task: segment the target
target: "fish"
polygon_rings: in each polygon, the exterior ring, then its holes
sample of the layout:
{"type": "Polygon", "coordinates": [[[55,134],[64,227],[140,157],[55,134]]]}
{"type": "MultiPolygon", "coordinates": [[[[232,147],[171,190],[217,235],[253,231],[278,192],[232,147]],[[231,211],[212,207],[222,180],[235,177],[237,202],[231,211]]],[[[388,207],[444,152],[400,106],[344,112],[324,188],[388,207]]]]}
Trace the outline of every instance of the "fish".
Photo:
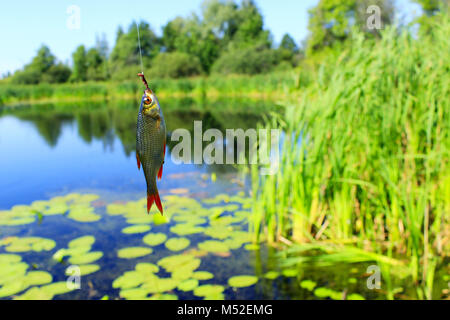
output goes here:
{"type": "Polygon", "coordinates": [[[163,167],[166,147],[166,126],[161,106],[154,92],[148,86],[143,74],[138,74],[146,86],[141,102],[137,119],[136,136],[136,155],[138,170],[142,166],[147,185],[147,213],[149,213],[154,202],[163,216],[163,209],[157,187],[156,180],[162,178],[163,167]]]}

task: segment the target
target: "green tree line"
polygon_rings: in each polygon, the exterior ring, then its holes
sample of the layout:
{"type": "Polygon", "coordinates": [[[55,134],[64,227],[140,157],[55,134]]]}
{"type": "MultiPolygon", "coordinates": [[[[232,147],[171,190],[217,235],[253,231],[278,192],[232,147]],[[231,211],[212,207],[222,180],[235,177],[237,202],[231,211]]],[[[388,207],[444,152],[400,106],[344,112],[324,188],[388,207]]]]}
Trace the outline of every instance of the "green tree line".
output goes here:
{"type": "MultiPolygon", "coordinates": [[[[367,30],[366,22],[368,17],[367,9],[371,4],[380,7],[382,27],[394,22],[394,8],[393,1],[385,0],[320,0],[316,7],[309,10],[309,36],[302,47],[288,34],[283,35],[282,42],[276,45],[269,30],[265,28],[262,14],[253,0],[243,0],[239,3],[233,0],[204,0],[199,14],[192,14],[187,17],[177,17],[169,21],[162,29],[162,35],[158,36],[146,21],[139,22],[139,27],[143,64],[146,73],[155,78],[176,78],[216,74],[256,74],[279,70],[287,70],[299,65],[305,55],[313,56],[317,53],[341,46],[351,40],[351,31],[355,28],[363,30],[368,37],[378,38],[380,30],[367,30]]],[[[23,84],[75,82],[112,80],[119,81],[133,78],[141,69],[138,42],[138,31],[137,22],[132,22],[128,29],[118,28],[115,44],[110,51],[105,37],[98,37],[94,47],[88,49],[83,45],[78,46],[72,55],[72,67],[58,61],[47,46],[43,45],[29,64],[9,77],[11,82],[23,84]]],[[[419,20],[422,32],[427,32],[428,19],[448,5],[448,1],[428,0],[414,0],[422,6],[424,14],[419,20]]]]}

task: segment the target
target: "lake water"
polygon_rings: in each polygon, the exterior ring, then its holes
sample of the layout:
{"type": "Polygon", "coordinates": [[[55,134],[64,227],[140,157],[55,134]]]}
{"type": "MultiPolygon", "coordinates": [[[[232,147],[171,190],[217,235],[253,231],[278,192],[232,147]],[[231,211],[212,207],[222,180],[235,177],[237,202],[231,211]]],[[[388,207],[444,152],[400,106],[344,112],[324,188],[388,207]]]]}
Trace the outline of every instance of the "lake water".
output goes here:
{"type": "MultiPolygon", "coordinates": [[[[154,209],[148,216],[145,209],[146,183],[142,172],[137,169],[135,154],[135,133],[137,102],[122,102],[108,105],[101,103],[38,105],[0,109],[0,298],[8,299],[16,297],[67,299],[135,298],[178,299],[295,299],[337,298],[351,295],[355,298],[381,298],[384,294],[367,289],[366,264],[318,269],[305,267],[301,270],[283,268],[276,249],[251,245],[247,233],[247,218],[250,213],[248,179],[233,166],[215,165],[174,164],[170,153],[176,142],[168,141],[163,177],[158,186],[166,213],[164,221],[154,209]],[[80,290],[49,289],[50,282],[63,286],[70,275],[65,274],[70,265],[81,266],[87,274],[80,277],[80,290]],[[142,241],[149,234],[166,235],[159,244],[142,241]],[[76,254],[67,254],[69,248],[78,248],[71,240],[87,236],[76,254]],[[119,250],[138,246],[138,252],[125,259],[119,250]],[[176,257],[167,264],[160,260],[167,257],[176,257]],[[12,261],[11,255],[19,255],[22,261],[12,261]],[[314,288],[322,288],[322,294],[314,294],[314,288]],[[175,275],[174,269],[185,270],[175,275]],[[160,289],[147,289],[154,284],[160,289]],[[123,233],[123,229],[137,233],[123,233]],[[124,229],[137,224],[135,229],[124,229]]],[[[204,129],[254,128],[274,107],[272,103],[260,101],[224,101],[199,103],[187,100],[162,101],[169,134],[179,127],[192,131],[195,119],[202,121],[204,129]]]]}

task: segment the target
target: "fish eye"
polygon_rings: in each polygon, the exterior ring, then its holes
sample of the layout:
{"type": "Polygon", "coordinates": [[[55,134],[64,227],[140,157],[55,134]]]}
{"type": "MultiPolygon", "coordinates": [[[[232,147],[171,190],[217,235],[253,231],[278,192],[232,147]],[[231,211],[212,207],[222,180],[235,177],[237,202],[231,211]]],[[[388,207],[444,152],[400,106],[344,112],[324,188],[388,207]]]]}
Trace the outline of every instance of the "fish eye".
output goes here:
{"type": "Polygon", "coordinates": [[[144,104],[148,105],[151,104],[152,101],[151,98],[147,97],[144,99],[144,104]]]}

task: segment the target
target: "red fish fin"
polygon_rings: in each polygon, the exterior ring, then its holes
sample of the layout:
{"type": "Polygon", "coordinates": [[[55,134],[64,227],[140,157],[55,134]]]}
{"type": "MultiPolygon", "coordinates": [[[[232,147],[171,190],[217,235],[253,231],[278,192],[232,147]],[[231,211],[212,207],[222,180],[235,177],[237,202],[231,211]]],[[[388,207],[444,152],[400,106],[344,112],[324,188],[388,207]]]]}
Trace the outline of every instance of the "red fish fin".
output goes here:
{"type": "Polygon", "coordinates": [[[162,178],[163,166],[163,164],[162,164],[158,172],[158,175],[157,176],[159,180],[162,178]]]}
{"type": "Polygon", "coordinates": [[[162,216],[163,214],[163,209],[160,198],[158,193],[157,193],[154,195],[155,199],[155,203],[161,214],[162,216]]]}
{"type": "Polygon", "coordinates": [[[148,194],[147,195],[147,212],[149,213],[150,210],[154,202],[162,215],[163,214],[163,210],[160,198],[158,193],[157,193],[152,195],[148,194]]]}
{"type": "Polygon", "coordinates": [[[140,159],[138,153],[136,153],[136,157],[137,161],[138,170],[140,170],[140,159]]]}
{"type": "Polygon", "coordinates": [[[155,196],[153,195],[147,194],[147,212],[148,214],[155,200],[155,196]]]}

